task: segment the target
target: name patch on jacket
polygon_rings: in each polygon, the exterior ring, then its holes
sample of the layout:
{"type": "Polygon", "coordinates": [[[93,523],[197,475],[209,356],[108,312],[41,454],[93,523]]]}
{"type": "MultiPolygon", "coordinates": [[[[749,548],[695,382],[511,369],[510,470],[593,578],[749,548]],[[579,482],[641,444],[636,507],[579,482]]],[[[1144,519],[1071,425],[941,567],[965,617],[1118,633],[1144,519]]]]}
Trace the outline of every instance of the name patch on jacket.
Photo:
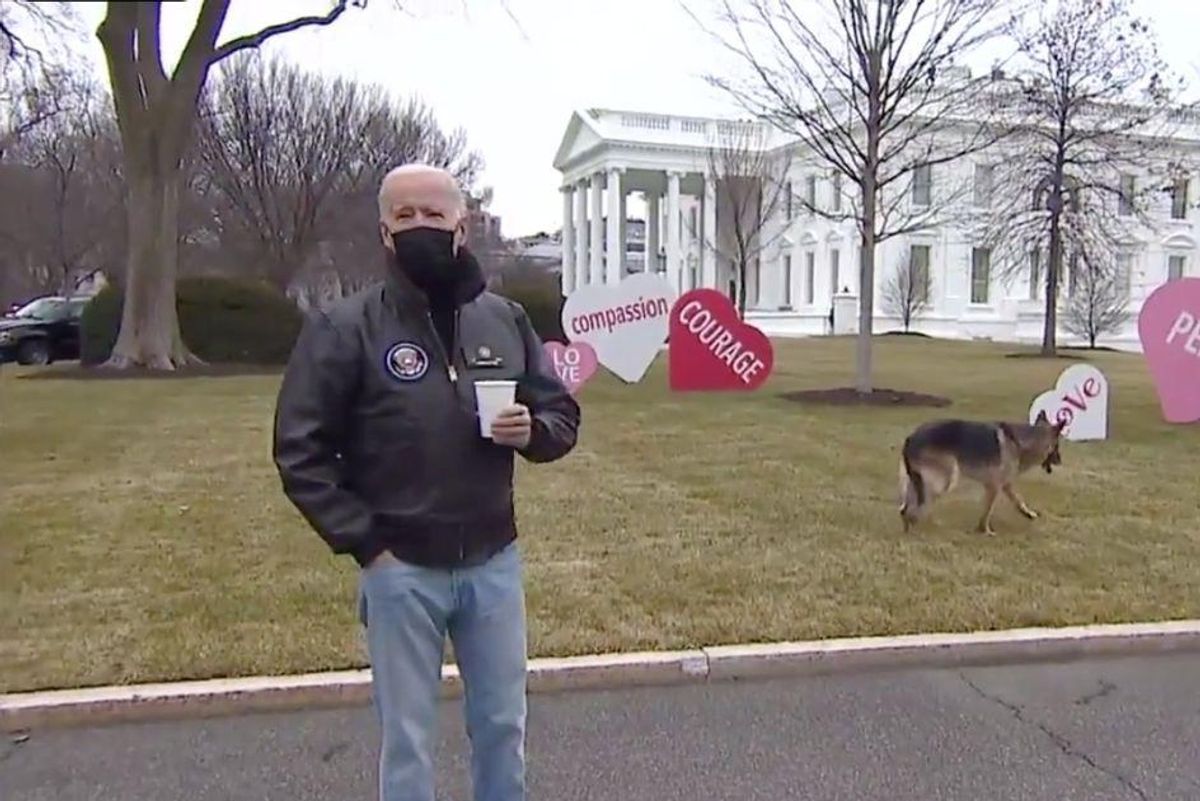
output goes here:
{"type": "Polygon", "coordinates": [[[390,374],[399,381],[417,381],[425,375],[429,366],[429,358],[425,350],[417,344],[409,342],[395,343],[388,351],[385,360],[386,366],[390,374]]]}

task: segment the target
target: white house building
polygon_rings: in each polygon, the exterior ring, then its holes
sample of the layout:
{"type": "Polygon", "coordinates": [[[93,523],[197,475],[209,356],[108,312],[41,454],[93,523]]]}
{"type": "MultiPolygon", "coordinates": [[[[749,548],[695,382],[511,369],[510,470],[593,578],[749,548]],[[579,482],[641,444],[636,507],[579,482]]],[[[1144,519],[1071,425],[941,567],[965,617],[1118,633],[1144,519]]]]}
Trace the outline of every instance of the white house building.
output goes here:
{"type": "MultiPolygon", "coordinates": [[[[586,283],[615,283],[643,267],[663,273],[680,292],[701,286],[729,292],[736,277],[733,265],[704,243],[726,237],[730,220],[723,218],[709,156],[721,126],[756,126],[760,123],[588,108],[572,114],[553,163],[562,175],[562,290],[565,296],[586,283]],[[621,226],[631,196],[645,207],[645,259],[633,265],[618,244],[625,241],[621,226]]],[[[900,320],[883,301],[883,286],[908,258],[926,263],[932,285],[928,304],[912,323],[912,328],[935,336],[1033,342],[1041,340],[1044,307],[1041,268],[1032,260],[1024,275],[1003,281],[968,226],[948,223],[888,240],[876,249],[875,331],[900,328],[900,320]]],[[[858,235],[853,222],[836,222],[795,208],[789,202],[780,206],[781,230],[760,253],[747,273],[747,318],[771,336],[804,336],[857,331],[858,235]],[[835,295],[840,310],[834,325],[835,295]]],[[[1197,250],[1199,215],[1185,181],[1173,198],[1164,194],[1154,229],[1140,230],[1118,257],[1129,283],[1131,322],[1104,344],[1137,348],[1136,314],[1144,298],[1162,282],[1184,275],[1200,275],[1197,250]]],[[[824,209],[853,201],[827,169],[807,163],[799,145],[777,130],[758,128],[758,142],[771,151],[793,147],[788,197],[804,197],[824,209]]],[[[996,156],[983,154],[936,167],[926,179],[934,184],[988,181],[996,156]]],[[[1200,130],[1194,125],[1179,147],[1200,152],[1200,130]]],[[[932,191],[917,180],[912,191],[932,191]]],[[[1060,341],[1073,341],[1064,329],[1060,341]]],[[[1063,295],[1071,289],[1063,276],[1063,295]]]]}

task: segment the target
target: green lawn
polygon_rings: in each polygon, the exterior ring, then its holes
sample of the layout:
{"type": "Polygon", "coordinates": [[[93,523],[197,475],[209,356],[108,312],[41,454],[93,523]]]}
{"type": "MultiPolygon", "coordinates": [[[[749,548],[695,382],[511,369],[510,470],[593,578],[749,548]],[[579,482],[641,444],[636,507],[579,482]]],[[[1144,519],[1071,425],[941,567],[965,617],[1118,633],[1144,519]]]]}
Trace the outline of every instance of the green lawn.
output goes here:
{"type": "MultiPolygon", "coordinates": [[[[1068,362],[1002,358],[1012,347],[881,337],[876,349],[877,385],[947,395],[956,402],[948,409],[813,408],[781,400],[784,390],[845,385],[852,377],[852,341],[823,339],[778,343],[776,372],[764,389],[753,395],[670,395],[663,358],[637,387],[600,377],[583,389],[584,426],[579,449],[559,466],[521,467],[518,490],[528,581],[532,655],[541,656],[767,640],[1200,617],[1200,502],[1195,479],[1200,430],[1163,424],[1141,357],[1107,352],[1095,357],[1112,382],[1111,442],[1066,444],[1060,471],[1029,474],[1021,490],[1043,519],[1029,524],[1001,499],[991,539],[970,532],[978,514],[979,492],[969,485],[937,508],[933,521],[905,537],[895,507],[898,445],[910,427],[932,415],[1022,418],[1032,397],[1048,386],[1068,362]]],[[[332,557],[282,496],[268,452],[276,376],[110,381],[24,380],[28,372],[5,367],[0,376],[0,691],[341,668],[365,664],[354,612],[355,572],[352,561],[332,557]]]]}

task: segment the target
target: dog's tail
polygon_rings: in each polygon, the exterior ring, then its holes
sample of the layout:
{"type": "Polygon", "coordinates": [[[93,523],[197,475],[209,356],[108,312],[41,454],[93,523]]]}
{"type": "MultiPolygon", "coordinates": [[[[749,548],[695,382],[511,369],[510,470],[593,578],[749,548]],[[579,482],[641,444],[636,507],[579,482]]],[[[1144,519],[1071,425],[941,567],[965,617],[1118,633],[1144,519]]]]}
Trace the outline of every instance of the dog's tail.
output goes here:
{"type": "Polygon", "coordinates": [[[913,449],[912,444],[910,439],[906,439],[902,451],[902,461],[904,470],[906,474],[915,494],[918,509],[925,504],[925,493],[924,480],[922,475],[919,471],[915,470],[912,463],[913,449]]]}

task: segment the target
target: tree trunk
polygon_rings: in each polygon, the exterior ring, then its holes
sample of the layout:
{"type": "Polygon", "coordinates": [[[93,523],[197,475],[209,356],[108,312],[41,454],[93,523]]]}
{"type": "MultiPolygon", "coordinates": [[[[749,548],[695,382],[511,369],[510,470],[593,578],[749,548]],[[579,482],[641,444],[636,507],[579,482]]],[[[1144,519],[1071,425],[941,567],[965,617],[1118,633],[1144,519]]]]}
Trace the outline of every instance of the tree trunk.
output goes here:
{"type": "Polygon", "coordinates": [[[738,307],[739,319],[745,320],[746,304],[747,280],[747,265],[744,258],[739,264],[738,287],[738,307]]]}
{"type": "Polygon", "coordinates": [[[163,370],[172,370],[199,362],[189,351],[182,340],[176,306],[176,284],[178,261],[179,197],[181,179],[179,169],[156,167],[133,174],[128,183],[128,208],[127,215],[128,249],[123,311],[119,336],[106,366],[116,368],[142,367],[163,370]]]}
{"type": "Polygon", "coordinates": [[[1056,355],[1057,307],[1059,280],[1062,264],[1062,249],[1060,219],[1061,203],[1051,210],[1049,252],[1043,339],[1041,350],[1043,356],[1052,357],[1056,355]]]}
{"type": "Polygon", "coordinates": [[[882,53],[873,49],[868,56],[868,110],[866,124],[866,150],[861,179],[862,215],[860,233],[861,238],[859,295],[860,301],[859,330],[856,345],[856,391],[867,396],[872,393],[872,351],[877,200],[882,120],[882,53]]]}
{"type": "Polygon", "coordinates": [[[874,173],[869,170],[863,177],[862,193],[863,211],[862,226],[860,231],[859,328],[856,346],[856,391],[861,394],[869,394],[873,391],[872,380],[872,351],[874,291],[876,192],[874,173]]]}

